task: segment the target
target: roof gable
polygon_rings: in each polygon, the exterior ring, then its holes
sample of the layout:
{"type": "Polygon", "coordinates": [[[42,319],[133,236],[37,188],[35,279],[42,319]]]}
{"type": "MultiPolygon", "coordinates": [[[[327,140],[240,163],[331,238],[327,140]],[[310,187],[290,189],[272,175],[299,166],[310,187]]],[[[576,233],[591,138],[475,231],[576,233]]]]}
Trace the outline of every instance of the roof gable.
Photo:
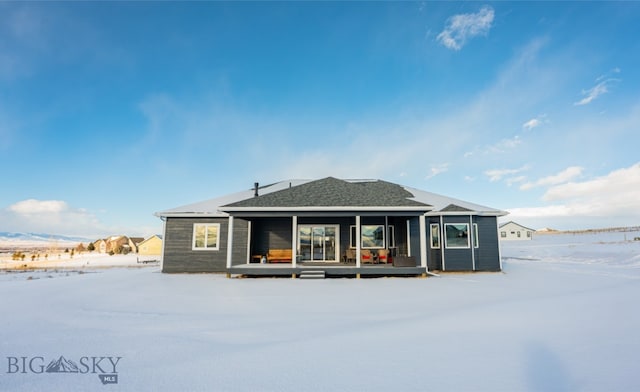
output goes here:
{"type": "Polygon", "coordinates": [[[472,212],[472,210],[460,206],[452,203],[441,209],[441,211],[446,212],[472,212]]]}
{"type": "Polygon", "coordinates": [[[430,210],[431,205],[413,200],[414,195],[401,186],[380,180],[356,181],[347,181],[328,177],[323,179],[310,182],[264,195],[251,198],[223,206],[222,210],[232,210],[236,208],[276,208],[351,207],[359,208],[376,207],[414,207],[430,210]]]}
{"type": "Polygon", "coordinates": [[[510,221],[499,225],[499,228],[506,228],[504,227],[513,228],[518,228],[522,230],[526,230],[534,232],[536,230],[524,226],[513,221],[510,221]]]}

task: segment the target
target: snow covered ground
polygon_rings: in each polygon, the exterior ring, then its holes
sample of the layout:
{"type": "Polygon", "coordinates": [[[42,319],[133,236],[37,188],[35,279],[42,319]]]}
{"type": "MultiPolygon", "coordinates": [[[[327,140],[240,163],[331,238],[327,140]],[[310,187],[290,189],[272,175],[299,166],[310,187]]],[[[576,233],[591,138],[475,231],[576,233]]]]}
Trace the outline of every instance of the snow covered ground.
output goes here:
{"type": "Polygon", "coordinates": [[[2,275],[1,271],[15,269],[19,270],[33,271],[57,269],[86,269],[90,270],[100,268],[129,267],[144,266],[153,262],[159,266],[159,256],[142,256],[132,253],[125,255],[114,255],[102,254],[95,252],[91,253],[87,252],[72,256],[68,253],[61,253],[58,255],[51,255],[45,259],[44,252],[40,252],[40,257],[32,261],[29,253],[24,260],[13,260],[11,254],[0,254],[0,280],[2,275]]]}
{"type": "Polygon", "coordinates": [[[640,311],[640,241],[632,241],[636,233],[615,233],[591,235],[537,235],[533,241],[503,243],[504,273],[445,274],[437,278],[338,279],[317,281],[282,279],[230,279],[214,274],[170,275],[159,273],[159,267],[97,269],[40,279],[0,279],[0,390],[87,390],[306,391],[640,391],[640,311]],[[79,370],[75,372],[49,373],[43,370],[51,363],[53,369],[79,370]]]}

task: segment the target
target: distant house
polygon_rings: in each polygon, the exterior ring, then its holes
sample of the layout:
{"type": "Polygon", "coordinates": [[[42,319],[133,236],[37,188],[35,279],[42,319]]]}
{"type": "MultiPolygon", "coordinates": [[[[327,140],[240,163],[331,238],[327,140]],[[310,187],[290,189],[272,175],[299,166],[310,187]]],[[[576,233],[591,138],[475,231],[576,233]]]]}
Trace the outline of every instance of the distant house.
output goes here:
{"type": "Polygon", "coordinates": [[[230,275],[287,275],[294,277],[315,273],[325,276],[359,276],[425,275],[431,271],[501,271],[497,217],[508,214],[500,210],[380,180],[343,180],[330,177],[318,180],[288,180],[248,190],[214,199],[155,213],[164,221],[162,272],[225,272],[230,275]]]}
{"type": "Polygon", "coordinates": [[[128,237],[128,244],[132,252],[137,253],[139,252],[139,246],[145,239],[141,237],[128,237]]]}
{"type": "Polygon", "coordinates": [[[532,240],[533,236],[534,229],[528,228],[521,225],[512,221],[511,221],[501,224],[499,229],[500,233],[500,240],[532,240]]]}
{"type": "Polygon", "coordinates": [[[162,241],[161,236],[157,235],[153,235],[139,243],[138,248],[138,253],[141,255],[155,255],[160,256],[162,252],[162,241]]]}
{"type": "Polygon", "coordinates": [[[99,239],[93,243],[94,247],[95,248],[93,249],[99,253],[107,253],[107,244],[105,240],[103,239],[99,239]]]}
{"type": "Polygon", "coordinates": [[[118,254],[122,253],[137,252],[139,243],[140,243],[145,239],[137,237],[129,237],[122,235],[118,235],[98,240],[93,243],[95,250],[100,253],[108,253],[112,252],[118,254]]]}

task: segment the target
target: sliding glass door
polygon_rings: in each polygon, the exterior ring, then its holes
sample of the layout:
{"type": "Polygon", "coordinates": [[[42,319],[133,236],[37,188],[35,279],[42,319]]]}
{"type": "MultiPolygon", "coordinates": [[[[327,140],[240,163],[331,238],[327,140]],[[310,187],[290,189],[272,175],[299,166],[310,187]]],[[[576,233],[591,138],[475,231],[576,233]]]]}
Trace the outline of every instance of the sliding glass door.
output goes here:
{"type": "Polygon", "coordinates": [[[300,261],[333,262],[338,261],[338,253],[339,225],[298,225],[298,245],[300,261]]]}

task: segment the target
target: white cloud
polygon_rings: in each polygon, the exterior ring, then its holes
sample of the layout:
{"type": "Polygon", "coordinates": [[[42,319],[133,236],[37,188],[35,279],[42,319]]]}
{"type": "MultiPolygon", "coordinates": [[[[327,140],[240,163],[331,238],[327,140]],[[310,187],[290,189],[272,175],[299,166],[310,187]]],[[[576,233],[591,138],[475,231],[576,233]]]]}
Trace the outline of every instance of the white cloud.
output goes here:
{"type": "Polygon", "coordinates": [[[511,219],[528,219],[536,222],[541,226],[548,226],[544,222],[551,222],[561,217],[565,225],[572,221],[578,222],[585,228],[592,227],[637,225],[640,215],[640,162],[626,168],[615,170],[604,176],[581,182],[572,182],[550,187],[543,197],[544,201],[556,203],[551,205],[508,209],[511,219]],[[594,220],[588,218],[599,218],[594,220]]]}
{"type": "Polygon", "coordinates": [[[492,182],[500,181],[503,177],[512,175],[517,174],[529,170],[529,166],[526,165],[516,169],[493,169],[485,171],[484,174],[489,177],[489,181],[492,182]]]}
{"type": "Polygon", "coordinates": [[[505,183],[510,187],[514,184],[516,183],[520,183],[526,181],[526,176],[519,176],[515,177],[512,177],[505,179],[505,183]]]}
{"type": "Polygon", "coordinates": [[[538,116],[529,120],[522,125],[522,127],[525,131],[529,131],[542,125],[546,122],[547,122],[545,113],[542,115],[538,116]]]}
{"type": "Polygon", "coordinates": [[[39,232],[43,233],[88,236],[110,232],[99,221],[95,215],[83,209],[70,207],[65,201],[57,200],[47,200],[27,199],[13,204],[0,211],[0,219],[3,223],[3,230],[19,232],[39,232]]]}
{"type": "Polygon", "coordinates": [[[440,164],[432,166],[429,171],[429,172],[425,178],[426,179],[430,179],[434,177],[447,171],[448,171],[449,167],[449,163],[443,163],[445,164],[440,164]]]}
{"type": "Polygon", "coordinates": [[[582,182],[572,182],[549,188],[543,197],[544,201],[566,200],[588,198],[592,200],[596,198],[602,199],[603,203],[609,204],[614,203],[621,207],[635,205],[640,207],[640,162],[628,168],[619,169],[612,172],[605,176],[582,182]]]}
{"type": "Polygon", "coordinates": [[[521,185],[520,188],[522,190],[528,190],[536,187],[550,185],[555,185],[567,182],[576,177],[582,174],[583,168],[578,166],[573,166],[567,168],[560,172],[554,175],[542,178],[535,182],[529,182],[521,185]]]}
{"type": "Polygon", "coordinates": [[[523,129],[528,130],[530,130],[537,127],[541,125],[541,123],[539,119],[535,118],[532,119],[526,122],[522,125],[523,129]]]}
{"type": "MultiPolygon", "coordinates": [[[[574,106],[581,106],[586,105],[590,103],[600,96],[604,94],[609,92],[609,88],[611,85],[620,81],[621,79],[611,78],[606,75],[602,75],[596,79],[597,84],[591,88],[586,90],[582,90],[582,95],[584,96],[581,100],[574,103],[574,106]]],[[[612,71],[614,73],[618,73],[621,71],[617,68],[612,71]]]]}
{"type": "Polygon", "coordinates": [[[493,8],[485,5],[476,13],[460,14],[450,17],[444,30],[437,36],[437,40],[446,47],[453,50],[460,50],[465,44],[467,40],[479,35],[486,35],[492,26],[495,14],[493,8]]]}
{"type": "Polygon", "coordinates": [[[35,199],[30,199],[18,202],[8,207],[9,210],[18,214],[25,215],[47,213],[60,213],[69,209],[66,202],[57,200],[40,201],[35,199]]]}
{"type": "Polygon", "coordinates": [[[517,147],[522,144],[521,137],[517,135],[511,138],[503,139],[494,144],[480,147],[481,146],[476,147],[473,151],[469,151],[464,154],[464,157],[467,158],[471,157],[477,154],[481,154],[485,155],[490,154],[496,154],[505,153],[516,148],[517,147]]]}

